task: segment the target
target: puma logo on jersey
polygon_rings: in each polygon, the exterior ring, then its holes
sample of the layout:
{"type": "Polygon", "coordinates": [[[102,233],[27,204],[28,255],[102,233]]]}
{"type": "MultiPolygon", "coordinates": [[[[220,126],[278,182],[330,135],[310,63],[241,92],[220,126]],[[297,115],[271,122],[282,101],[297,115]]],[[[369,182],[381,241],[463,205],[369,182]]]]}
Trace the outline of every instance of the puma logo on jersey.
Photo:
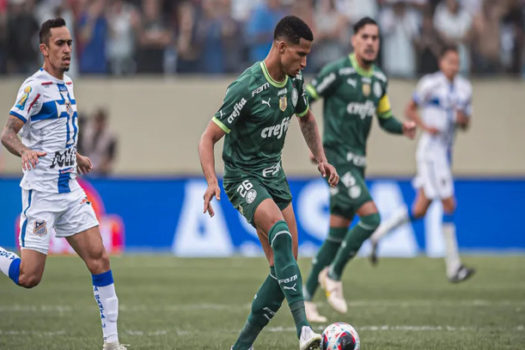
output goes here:
{"type": "Polygon", "coordinates": [[[261,99],[261,103],[264,104],[265,104],[269,107],[271,107],[270,102],[271,98],[267,98],[269,99],[266,101],[263,99],[261,99]]]}
{"type": "Polygon", "coordinates": [[[349,79],[351,78],[347,79],[347,83],[353,87],[355,88],[357,83],[355,79],[349,79]]]}

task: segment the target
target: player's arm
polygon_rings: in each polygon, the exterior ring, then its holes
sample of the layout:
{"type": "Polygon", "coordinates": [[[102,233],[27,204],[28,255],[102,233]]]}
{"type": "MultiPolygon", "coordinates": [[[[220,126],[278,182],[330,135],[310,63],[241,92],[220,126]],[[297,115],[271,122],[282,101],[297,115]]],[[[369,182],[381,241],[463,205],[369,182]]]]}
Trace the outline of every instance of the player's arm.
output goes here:
{"type": "Polygon", "coordinates": [[[456,123],[462,130],[466,131],[468,128],[470,124],[470,116],[469,116],[464,112],[460,110],[459,109],[456,113],[456,123]]]}
{"type": "Polygon", "coordinates": [[[202,170],[208,185],[204,195],[204,208],[203,213],[208,212],[211,217],[215,216],[211,203],[214,196],[217,200],[220,200],[220,190],[215,170],[214,146],[225,134],[225,132],[215,121],[211,120],[202,135],[199,142],[198,149],[199,156],[202,170]]]}
{"type": "Polygon", "coordinates": [[[23,144],[17,134],[21,129],[25,123],[20,118],[10,115],[2,131],[1,138],[2,143],[9,152],[17,156],[22,158],[22,168],[25,170],[29,170],[36,167],[38,162],[38,158],[46,155],[46,152],[32,150],[23,144]]]}
{"type": "Polygon", "coordinates": [[[388,95],[385,93],[378,103],[377,114],[379,122],[381,128],[390,133],[397,134],[403,134],[411,139],[414,138],[416,129],[416,124],[410,120],[401,122],[393,116],[389,100],[388,95]]]}
{"type": "Polygon", "coordinates": [[[418,107],[417,103],[412,99],[408,103],[405,109],[405,114],[407,118],[415,123],[417,127],[418,127],[427,132],[431,134],[435,134],[440,133],[438,129],[434,127],[428,126],[424,123],[423,122],[419,114],[418,107]]]}
{"type": "Polygon", "coordinates": [[[81,155],[79,152],[76,152],[76,159],[78,172],[81,174],[85,174],[89,173],[92,169],[93,167],[90,159],[86,156],[81,155]]]}
{"type": "Polygon", "coordinates": [[[299,122],[302,134],[309,148],[316,160],[318,165],[318,169],[322,175],[324,177],[328,176],[328,181],[331,187],[336,186],[339,180],[339,177],[334,167],[328,163],[322,144],[315,118],[312,112],[309,109],[306,114],[299,118],[299,122]]]}

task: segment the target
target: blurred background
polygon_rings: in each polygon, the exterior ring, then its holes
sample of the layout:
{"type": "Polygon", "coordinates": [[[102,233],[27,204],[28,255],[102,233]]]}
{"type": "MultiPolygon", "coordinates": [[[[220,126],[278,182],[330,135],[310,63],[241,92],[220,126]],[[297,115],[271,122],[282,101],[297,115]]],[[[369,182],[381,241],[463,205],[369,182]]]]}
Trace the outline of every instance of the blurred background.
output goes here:
{"type": "MultiPolygon", "coordinates": [[[[81,181],[95,206],[107,247],[114,252],[151,251],[171,252],[181,256],[261,255],[256,233],[233,208],[224,193],[212,220],[202,214],[202,195],[207,185],[202,178],[197,152],[198,137],[221,104],[227,85],[256,60],[264,59],[270,47],[275,24],[285,14],[295,14],[307,22],[313,30],[315,41],[305,74],[307,82],[325,64],[351,52],[352,25],[364,15],[378,20],[382,41],[378,64],[390,76],[389,94],[395,115],[401,119],[419,77],[437,70],[437,56],[444,43],[456,43],[460,49],[462,75],[472,80],[474,113],[471,129],[457,134],[453,162],[458,202],[457,221],[459,246],[462,252],[521,253],[525,252],[525,230],[519,221],[525,196],[525,0],[199,0],[187,1],[124,0],[0,0],[0,108],[6,117],[21,83],[41,65],[38,43],[39,25],[54,15],[64,17],[74,38],[74,54],[70,74],[74,79],[80,117],[79,151],[94,159],[95,173],[81,181]]],[[[296,123],[290,127],[283,155],[283,166],[290,178],[303,254],[312,254],[324,238],[328,227],[328,189],[308,160],[308,151],[296,123]]],[[[370,189],[384,219],[399,205],[412,202],[415,193],[410,183],[415,171],[415,142],[383,133],[375,124],[368,142],[368,173],[370,189]]],[[[379,253],[390,256],[442,256],[444,249],[441,234],[441,205],[436,203],[424,221],[403,227],[386,238],[379,253]]],[[[0,149],[0,246],[14,247],[21,201],[18,183],[21,176],[20,160],[0,149]]],[[[54,239],[51,251],[59,253],[70,252],[66,243],[54,239]]],[[[222,173],[221,144],[216,147],[217,171],[222,173]]],[[[312,107],[321,125],[321,103],[312,107]]],[[[370,247],[365,244],[360,254],[365,254],[370,247]]]]}

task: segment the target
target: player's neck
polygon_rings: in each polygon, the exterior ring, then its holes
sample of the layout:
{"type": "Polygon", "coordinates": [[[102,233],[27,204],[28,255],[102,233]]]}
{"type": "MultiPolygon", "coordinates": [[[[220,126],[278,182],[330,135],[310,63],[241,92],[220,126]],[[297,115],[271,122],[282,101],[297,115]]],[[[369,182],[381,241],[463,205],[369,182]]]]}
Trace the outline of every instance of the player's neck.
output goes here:
{"type": "Polygon", "coordinates": [[[59,70],[53,69],[51,65],[45,63],[44,61],[43,68],[43,69],[49,74],[59,80],[63,80],[64,76],[64,72],[61,70],[59,70]]]}
{"type": "Polygon", "coordinates": [[[355,54],[356,61],[359,67],[366,71],[370,70],[373,64],[373,62],[364,61],[359,55],[355,54]]]}
{"type": "Polygon", "coordinates": [[[275,57],[270,54],[264,59],[264,63],[271,78],[277,82],[283,82],[286,78],[286,74],[282,70],[279,62],[275,57]]]}

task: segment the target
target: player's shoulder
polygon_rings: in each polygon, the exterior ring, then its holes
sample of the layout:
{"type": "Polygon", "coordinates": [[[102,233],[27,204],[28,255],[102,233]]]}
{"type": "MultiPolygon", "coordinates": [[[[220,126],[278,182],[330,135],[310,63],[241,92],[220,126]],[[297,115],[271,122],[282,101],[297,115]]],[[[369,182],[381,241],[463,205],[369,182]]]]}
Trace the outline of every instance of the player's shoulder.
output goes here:
{"type": "Polygon", "coordinates": [[[320,72],[320,74],[326,74],[334,72],[338,75],[349,75],[353,73],[355,73],[355,69],[351,66],[348,56],[345,56],[338,59],[328,63],[324,66],[322,68],[320,72]]]}
{"type": "Polygon", "coordinates": [[[72,78],[65,74],[64,73],[64,77],[63,80],[66,85],[73,85],[73,81],[72,78]]]}
{"type": "Polygon", "coordinates": [[[455,81],[455,82],[459,89],[463,90],[464,91],[469,91],[469,93],[472,89],[472,85],[470,81],[462,76],[458,75],[457,74],[455,81]]]}
{"type": "Polygon", "coordinates": [[[42,83],[44,79],[42,72],[39,70],[32,75],[26,78],[22,84],[21,85],[22,88],[30,87],[33,89],[38,89],[38,88],[42,83]]]}
{"type": "Polygon", "coordinates": [[[378,65],[374,64],[373,67],[373,76],[384,84],[388,83],[388,78],[381,68],[378,65]]]}
{"type": "Polygon", "coordinates": [[[437,86],[443,82],[443,74],[439,71],[435,72],[424,75],[420,78],[418,82],[418,86],[423,87],[437,86]]]}

